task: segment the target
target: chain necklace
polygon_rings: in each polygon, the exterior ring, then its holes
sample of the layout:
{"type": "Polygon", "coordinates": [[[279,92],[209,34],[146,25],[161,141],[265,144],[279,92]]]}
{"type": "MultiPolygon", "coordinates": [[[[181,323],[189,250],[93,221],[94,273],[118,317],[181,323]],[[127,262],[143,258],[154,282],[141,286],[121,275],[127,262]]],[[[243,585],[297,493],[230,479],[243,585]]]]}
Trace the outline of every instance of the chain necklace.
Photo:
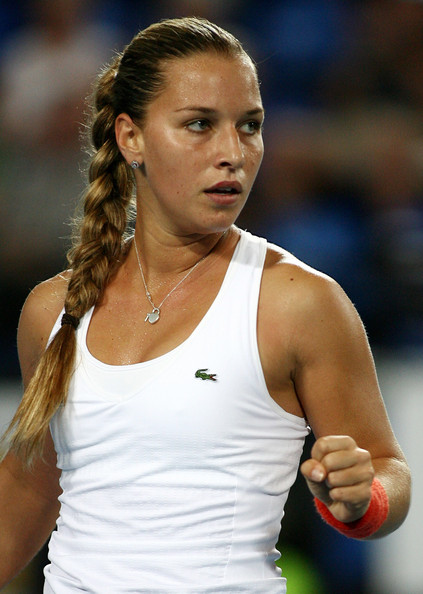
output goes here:
{"type": "Polygon", "coordinates": [[[150,293],[147,286],[144,275],[138,251],[136,241],[134,236],[134,245],[137,259],[141,276],[145,290],[146,295],[149,302],[152,307],[152,311],[147,314],[144,321],[153,324],[159,320],[160,316],[160,309],[164,303],[168,298],[188,277],[195,269],[210,253],[205,254],[197,263],[192,266],[184,276],[171,290],[164,298],[158,306],[155,306],[150,293]]]}

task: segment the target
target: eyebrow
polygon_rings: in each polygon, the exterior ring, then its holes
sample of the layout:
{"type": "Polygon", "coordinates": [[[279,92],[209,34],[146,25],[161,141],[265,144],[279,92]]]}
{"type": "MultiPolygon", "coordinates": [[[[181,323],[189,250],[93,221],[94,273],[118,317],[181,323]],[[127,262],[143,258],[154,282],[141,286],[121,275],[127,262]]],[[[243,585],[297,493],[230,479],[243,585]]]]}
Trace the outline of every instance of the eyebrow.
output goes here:
{"type": "MultiPolygon", "coordinates": [[[[188,106],[176,110],[177,112],[184,111],[201,112],[199,113],[209,114],[216,113],[216,110],[211,108],[204,107],[198,106],[188,106]]],[[[259,114],[264,116],[264,109],[262,108],[256,108],[246,111],[246,115],[250,116],[257,115],[259,114]]]]}

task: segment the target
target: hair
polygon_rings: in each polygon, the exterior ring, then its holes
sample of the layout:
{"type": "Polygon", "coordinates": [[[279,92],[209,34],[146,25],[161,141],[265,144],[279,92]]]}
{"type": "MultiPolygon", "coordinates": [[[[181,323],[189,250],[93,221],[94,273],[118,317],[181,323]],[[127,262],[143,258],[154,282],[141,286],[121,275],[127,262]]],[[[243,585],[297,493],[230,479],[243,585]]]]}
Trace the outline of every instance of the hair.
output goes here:
{"type": "Polygon", "coordinates": [[[70,271],[70,277],[64,304],[66,319],[44,352],[4,437],[10,450],[14,451],[28,465],[42,453],[50,421],[60,406],[65,404],[75,363],[76,343],[75,327],[82,316],[101,299],[104,290],[118,266],[123,253],[128,225],[128,214],[133,200],[135,181],[132,170],[123,157],[116,142],[114,129],[116,117],[121,113],[126,113],[141,126],[145,120],[147,108],[166,86],[166,62],[198,53],[213,52],[229,58],[248,55],[234,36],[207,20],[193,17],[160,21],[138,33],[121,54],[117,54],[109,65],[103,69],[97,78],[92,96],[89,122],[91,159],[88,171],[88,185],[83,197],[83,214],[74,237],[73,245],[67,255],[70,271]]]}

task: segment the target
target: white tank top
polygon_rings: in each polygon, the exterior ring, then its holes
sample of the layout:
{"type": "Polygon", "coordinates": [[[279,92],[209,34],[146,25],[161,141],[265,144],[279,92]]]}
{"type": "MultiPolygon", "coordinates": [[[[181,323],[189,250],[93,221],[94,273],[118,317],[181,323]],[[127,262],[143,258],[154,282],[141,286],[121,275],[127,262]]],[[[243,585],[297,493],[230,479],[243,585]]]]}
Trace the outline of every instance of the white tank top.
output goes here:
{"type": "MultiPolygon", "coordinates": [[[[51,429],[58,456],[62,488],[60,516],[49,546],[50,565],[45,568],[45,594],[64,594],[86,592],[101,594],[215,593],[284,594],[286,584],[274,562],[280,556],[275,548],[288,492],[295,479],[307,429],[305,420],[283,411],[268,394],[259,357],[256,328],[259,292],[267,242],[243,231],[217,297],[190,337],[172,351],[151,361],[131,365],[111,366],[92,357],[85,341],[93,310],[85,314],[77,331],[78,355],[67,404],[52,418],[51,429]]],[[[60,326],[58,318],[52,336],[60,326]]]]}

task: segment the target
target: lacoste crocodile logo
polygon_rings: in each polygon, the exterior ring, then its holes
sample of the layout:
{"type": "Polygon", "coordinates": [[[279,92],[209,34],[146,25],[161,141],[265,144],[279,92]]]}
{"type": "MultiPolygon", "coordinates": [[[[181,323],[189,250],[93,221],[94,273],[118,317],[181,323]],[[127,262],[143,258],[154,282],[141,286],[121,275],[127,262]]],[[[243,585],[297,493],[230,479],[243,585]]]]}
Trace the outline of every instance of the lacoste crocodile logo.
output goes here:
{"type": "Polygon", "coordinates": [[[204,380],[209,380],[216,381],[216,375],[218,374],[212,373],[207,373],[209,369],[206,368],[202,369],[198,369],[195,373],[195,377],[204,380]]]}

